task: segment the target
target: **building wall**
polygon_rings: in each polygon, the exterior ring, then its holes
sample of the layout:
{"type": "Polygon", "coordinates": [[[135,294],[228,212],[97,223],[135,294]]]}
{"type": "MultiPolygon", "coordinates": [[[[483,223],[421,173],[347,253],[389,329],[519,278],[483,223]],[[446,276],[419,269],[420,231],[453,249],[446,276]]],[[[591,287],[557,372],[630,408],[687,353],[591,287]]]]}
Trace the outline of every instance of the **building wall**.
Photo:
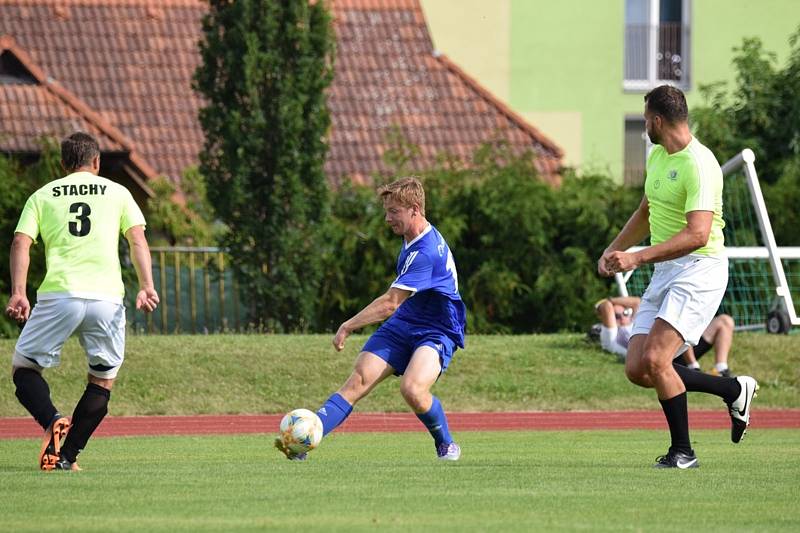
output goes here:
{"type": "Polygon", "coordinates": [[[562,145],[568,153],[567,163],[575,165],[587,165],[605,170],[609,161],[607,140],[611,137],[622,137],[623,125],[617,119],[619,102],[612,103],[621,96],[623,34],[621,22],[624,18],[623,2],[568,0],[554,2],[514,0],[512,6],[511,57],[511,105],[531,120],[540,120],[536,125],[562,145]]]}
{"type": "Polygon", "coordinates": [[[435,48],[444,53],[452,60],[464,68],[494,95],[504,102],[509,104],[509,87],[511,80],[509,73],[511,18],[511,0],[420,0],[435,48]]]}
{"type": "MultiPolygon", "coordinates": [[[[623,172],[625,117],[641,116],[645,91],[627,91],[623,89],[625,0],[421,0],[435,45],[565,150],[567,163],[583,169],[606,171],[621,181],[623,172]]],[[[703,102],[698,90],[699,85],[723,80],[732,81],[735,73],[732,66],[733,50],[747,36],[761,37],[766,49],[777,53],[779,64],[784,64],[789,52],[788,38],[800,25],[800,0],[690,0],[690,62],[689,83],[686,93],[690,108],[703,102]]]]}

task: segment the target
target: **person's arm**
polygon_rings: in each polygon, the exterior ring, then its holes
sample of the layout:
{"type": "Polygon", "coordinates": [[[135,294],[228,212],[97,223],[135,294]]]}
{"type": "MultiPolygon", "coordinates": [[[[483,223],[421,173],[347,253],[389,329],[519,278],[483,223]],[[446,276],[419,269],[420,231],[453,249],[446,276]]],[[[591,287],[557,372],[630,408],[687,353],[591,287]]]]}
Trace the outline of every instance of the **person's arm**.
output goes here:
{"type": "Polygon", "coordinates": [[[346,338],[354,331],[368,325],[383,321],[391,316],[399,307],[413,292],[392,287],[385,293],[374,300],[353,317],[341,324],[332,342],[337,351],[341,351],[344,347],[346,338]]]}
{"type": "Polygon", "coordinates": [[[604,299],[597,303],[595,307],[595,311],[603,326],[607,328],[613,328],[617,327],[613,304],[611,303],[610,299],[604,299]]]}
{"type": "Polygon", "coordinates": [[[125,236],[130,246],[131,256],[136,272],[139,285],[139,289],[136,299],[136,308],[148,312],[154,311],[159,302],[159,298],[154,286],[152,275],[151,257],[149,247],[144,232],[144,226],[138,225],[130,227],[125,233],[125,236]]]}
{"type": "Polygon", "coordinates": [[[598,272],[603,276],[612,276],[615,272],[609,269],[608,259],[616,253],[622,253],[629,248],[639,243],[649,235],[649,205],[646,196],[643,196],[639,206],[634,212],[618,235],[606,249],[598,262],[598,272]]]}
{"type": "Polygon", "coordinates": [[[614,305],[619,305],[623,307],[633,309],[634,313],[637,311],[641,300],[639,297],[633,296],[628,296],[626,297],[620,296],[616,297],[609,297],[608,300],[614,305]]]}
{"type": "Polygon", "coordinates": [[[668,240],[656,245],[650,246],[636,252],[612,252],[606,260],[606,266],[612,273],[633,270],[642,264],[660,262],[684,256],[706,245],[710,235],[713,218],[713,211],[691,211],[686,214],[687,225],[680,231],[668,240]]]}
{"type": "Polygon", "coordinates": [[[23,233],[17,232],[12,242],[10,254],[11,295],[6,308],[6,314],[11,318],[19,322],[25,322],[29,317],[31,308],[26,293],[27,278],[30,261],[30,255],[29,251],[33,241],[31,237],[23,233]]]}

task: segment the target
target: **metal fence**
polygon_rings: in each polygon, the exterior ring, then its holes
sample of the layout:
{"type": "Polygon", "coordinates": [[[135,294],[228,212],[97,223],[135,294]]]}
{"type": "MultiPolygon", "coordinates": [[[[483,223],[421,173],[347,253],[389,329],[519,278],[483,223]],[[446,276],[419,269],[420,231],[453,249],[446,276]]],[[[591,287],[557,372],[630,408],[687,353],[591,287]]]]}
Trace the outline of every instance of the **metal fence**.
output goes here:
{"type": "Polygon", "coordinates": [[[215,247],[155,247],[151,249],[154,282],[160,298],[160,305],[154,313],[144,313],[135,309],[136,284],[129,286],[126,292],[127,319],[130,330],[135,333],[149,333],[172,334],[176,333],[203,334],[242,331],[246,325],[246,309],[242,304],[237,280],[226,266],[230,259],[224,251],[215,247]]]}

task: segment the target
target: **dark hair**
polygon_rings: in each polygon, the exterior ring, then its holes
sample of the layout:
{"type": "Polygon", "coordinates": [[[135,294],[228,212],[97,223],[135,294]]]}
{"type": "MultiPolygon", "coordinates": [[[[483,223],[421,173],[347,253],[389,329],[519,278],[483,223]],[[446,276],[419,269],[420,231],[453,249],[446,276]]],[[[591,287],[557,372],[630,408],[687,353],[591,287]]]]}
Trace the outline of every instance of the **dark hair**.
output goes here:
{"type": "Polygon", "coordinates": [[[685,97],[682,91],[675,87],[668,85],[662,85],[648,92],[644,97],[647,108],[653,113],[660,115],[669,123],[676,123],[688,121],[688,109],[685,97]]]}
{"type": "Polygon", "coordinates": [[[90,165],[93,159],[100,155],[99,145],[96,139],[92,136],[86,133],[80,132],[76,132],[63,140],[61,144],[61,155],[62,163],[66,171],[71,172],[81,167],[90,165]]]}

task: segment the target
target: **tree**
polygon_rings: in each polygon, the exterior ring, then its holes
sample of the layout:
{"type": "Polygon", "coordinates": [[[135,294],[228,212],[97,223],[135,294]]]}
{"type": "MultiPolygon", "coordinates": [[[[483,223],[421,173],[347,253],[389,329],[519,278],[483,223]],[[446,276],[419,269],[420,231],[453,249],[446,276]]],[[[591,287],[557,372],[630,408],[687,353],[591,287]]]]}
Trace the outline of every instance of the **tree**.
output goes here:
{"type": "Polygon", "coordinates": [[[240,0],[236,2],[213,0],[203,22],[204,36],[200,44],[202,62],[195,74],[195,87],[206,100],[199,117],[206,137],[199,170],[206,180],[215,213],[229,229],[220,242],[233,256],[232,266],[243,287],[256,326],[270,331],[305,330],[312,324],[322,274],[320,253],[323,227],[329,212],[328,190],[323,168],[327,147],[325,137],[330,124],[325,91],[332,79],[333,37],[330,16],[324,3],[305,0],[240,0]]]}
{"type": "MultiPolygon", "coordinates": [[[[23,208],[28,197],[46,183],[62,176],[60,164],[60,149],[57,141],[45,138],[42,142],[42,154],[33,164],[24,165],[17,159],[0,154],[0,188],[3,192],[0,196],[0,234],[5,237],[3,246],[0,250],[0,293],[5,297],[10,296],[10,284],[9,245],[23,208]]],[[[45,275],[44,246],[39,242],[31,248],[31,259],[28,272],[27,285],[28,298],[32,302],[36,301],[35,292],[45,275]]],[[[19,330],[18,325],[7,318],[4,313],[0,317],[0,337],[17,337],[19,330]]]]}
{"type": "Polygon", "coordinates": [[[224,234],[225,228],[214,220],[213,209],[208,197],[205,181],[199,173],[196,167],[190,167],[184,172],[180,184],[180,190],[167,178],[159,177],[148,183],[156,195],[148,201],[148,224],[155,234],[149,238],[152,245],[186,246],[213,246],[224,234]]]}
{"type": "Polygon", "coordinates": [[[750,148],[755,152],[757,168],[778,245],[800,245],[800,217],[796,208],[800,203],[800,27],[790,38],[790,53],[786,65],[782,68],[777,64],[776,55],[764,49],[759,38],[746,38],[736,52],[733,62],[736,73],[734,85],[730,90],[724,81],[700,87],[705,99],[705,105],[695,108],[692,113],[692,120],[700,138],[723,162],[745,148],[750,148]]]}

